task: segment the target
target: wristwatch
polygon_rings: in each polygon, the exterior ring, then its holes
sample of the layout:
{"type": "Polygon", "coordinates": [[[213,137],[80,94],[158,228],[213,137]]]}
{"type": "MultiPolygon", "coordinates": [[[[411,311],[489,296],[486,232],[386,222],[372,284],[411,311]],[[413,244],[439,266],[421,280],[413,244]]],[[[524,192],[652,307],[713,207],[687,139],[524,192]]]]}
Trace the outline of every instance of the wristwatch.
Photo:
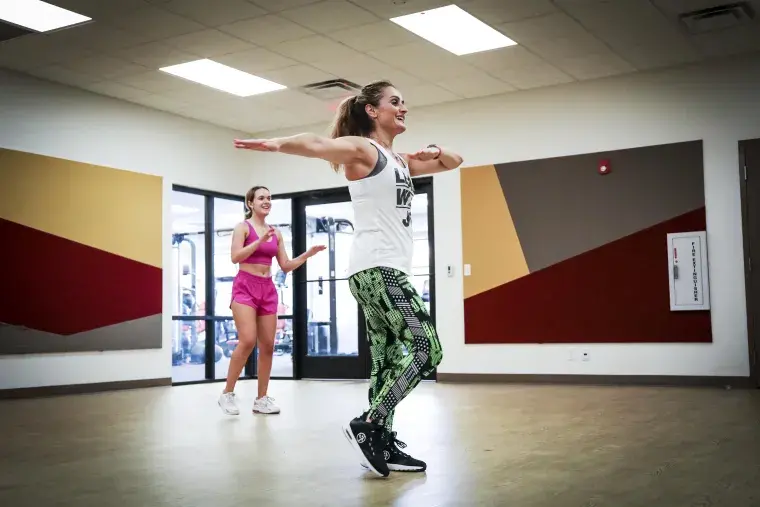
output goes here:
{"type": "Polygon", "coordinates": [[[438,145],[434,144],[430,144],[426,147],[429,148],[436,148],[438,151],[438,155],[433,159],[438,159],[440,156],[442,151],[440,147],[438,145]]]}

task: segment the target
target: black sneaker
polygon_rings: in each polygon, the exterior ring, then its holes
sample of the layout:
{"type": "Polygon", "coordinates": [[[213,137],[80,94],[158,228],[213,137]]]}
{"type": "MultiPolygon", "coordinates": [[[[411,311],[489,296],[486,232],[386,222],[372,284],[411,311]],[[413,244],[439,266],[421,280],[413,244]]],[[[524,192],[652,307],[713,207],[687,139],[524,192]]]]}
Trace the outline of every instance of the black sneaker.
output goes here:
{"type": "Polygon", "coordinates": [[[343,427],[343,431],[344,435],[360,457],[362,465],[369,469],[381,477],[386,477],[391,473],[384,458],[383,448],[385,443],[382,438],[383,434],[382,426],[372,422],[367,422],[362,418],[356,417],[348,425],[343,427]]]}
{"type": "MultiPolygon", "coordinates": [[[[416,459],[400,450],[405,448],[406,444],[396,438],[396,432],[392,432],[387,438],[387,442],[384,448],[383,455],[389,470],[403,472],[422,472],[426,470],[426,462],[416,459]]],[[[364,468],[368,468],[365,460],[361,464],[364,468]]]]}

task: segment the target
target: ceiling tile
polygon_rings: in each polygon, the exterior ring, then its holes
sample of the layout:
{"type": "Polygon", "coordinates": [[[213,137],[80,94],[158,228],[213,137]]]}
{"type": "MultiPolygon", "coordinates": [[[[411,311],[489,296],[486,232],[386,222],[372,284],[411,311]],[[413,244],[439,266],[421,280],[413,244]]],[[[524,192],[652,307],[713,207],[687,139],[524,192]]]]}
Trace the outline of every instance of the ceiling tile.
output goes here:
{"type": "Polygon", "coordinates": [[[602,42],[587,31],[577,22],[564,13],[557,13],[537,18],[532,18],[527,20],[502,24],[497,26],[503,33],[539,56],[552,62],[574,57],[580,57],[588,53],[603,54],[609,50],[602,42]]]}
{"type": "Polygon", "coordinates": [[[390,79],[396,86],[400,87],[421,84],[420,78],[394,68],[370,56],[360,53],[338,59],[330,58],[312,62],[312,66],[342,78],[347,79],[361,85],[379,79],[390,79]]]}
{"type": "Polygon", "coordinates": [[[515,68],[520,68],[526,66],[545,64],[546,62],[522,46],[512,46],[468,55],[463,55],[461,58],[471,65],[487,71],[515,68]]]}
{"type": "Polygon", "coordinates": [[[132,63],[118,58],[102,55],[97,55],[88,58],[80,59],[64,63],[63,66],[74,71],[95,76],[105,80],[115,79],[127,75],[144,73],[149,69],[141,65],[132,63]]]}
{"type": "Polygon", "coordinates": [[[255,48],[252,44],[227,34],[215,29],[209,29],[182,35],[164,40],[165,43],[176,48],[189,52],[204,58],[211,58],[222,55],[244,51],[255,48]]]}
{"type": "Polygon", "coordinates": [[[81,87],[85,85],[92,84],[100,79],[91,75],[80,73],[66,68],[59,65],[52,65],[31,70],[26,73],[41,78],[72,86],[76,86],[81,87]]]}
{"type": "Polygon", "coordinates": [[[419,42],[420,38],[411,32],[389,21],[381,21],[379,22],[357,26],[342,30],[335,31],[328,34],[329,37],[350,47],[358,51],[365,52],[384,48],[390,45],[398,45],[415,42],[419,42]]]}
{"type": "Polygon", "coordinates": [[[219,30],[255,44],[267,47],[275,46],[283,42],[303,38],[313,34],[313,32],[284,18],[274,15],[270,15],[220,26],[219,30]]]}
{"type": "Polygon", "coordinates": [[[115,79],[119,83],[143,90],[155,94],[168,93],[185,85],[185,82],[167,73],[157,70],[153,70],[143,73],[126,76],[115,79]]]}
{"type": "Polygon", "coordinates": [[[152,6],[145,7],[130,11],[112,21],[113,24],[120,28],[127,29],[139,33],[156,40],[172,37],[202,30],[206,27],[192,20],[152,6]]]}
{"type": "Polygon", "coordinates": [[[120,99],[127,100],[146,95],[145,91],[130,87],[119,83],[107,81],[103,81],[82,86],[88,90],[97,93],[120,99]]]}
{"type": "Polygon", "coordinates": [[[150,107],[166,111],[177,111],[186,108],[192,107],[191,103],[180,100],[174,97],[170,94],[146,94],[132,99],[133,102],[150,107]]]}
{"type": "Polygon", "coordinates": [[[574,79],[559,69],[547,63],[539,63],[530,65],[493,71],[488,72],[519,89],[528,89],[567,83],[574,81],[574,79]]]}
{"type": "Polygon", "coordinates": [[[460,7],[487,24],[496,24],[516,21],[557,12],[556,6],[549,0],[471,0],[460,5],[460,7]]]}
{"type": "Polygon", "coordinates": [[[198,59],[198,55],[196,55],[179,50],[172,46],[159,42],[153,42],[127,49],[119,50],[112,53],[115,56],[131,62],[139,64],[151,69],[156,69],[167,66],[184,63],[198,59]]]}
{"type": "Polygon", "coordinates": [[[0,65],[19,70],[30,69],[92,56],[95,52],[75,44],[60,44],[57,39],[48,34],[33,34],[3,42],[0,46],[0,65]]]}
{"type": "Polygon", "coordinates": [[[392,66],[429,81],[434,81],[446,78],[458,77],[472,71],[472,67],[461,58],[432,44],[425,42],[417,42],[385,48],[369,52],[370,55],[392,66]]]}
{"type": "MultiPolygon", "coordinates": [[[[383,19],[388,19],[395,17],[444,6],[448,5],[455,2],[449,0],[409,0],[403,1],[381,0],[350,0],[355,4],[373,13],[377,16],[383,19]]],[[[456,3],[463,7],[467,2],[456,2],[456,3]]]]}
{"type": "Polygon", "coordinates": [[[265,15],[267,11],[244,0],[161,0],[161,3],[156,5],[167,10],[198,22],[206,26],[213,27],[238,21],[265,15]]]}
{"type": "Polygon", "coordinates": [[[113,25],[103,22],[96,22],[49,34],[59,45],[79,45],[100,51],[109,51],[137,46],[157,39],[156,38],[129,30],[121,29],[113,25]]]}
{"type": "Polygon", "coordinates": [[[289,67],[299,63],[283,56],[262,48],[254,48],[242,52],[238,52],[217,57],[215,61],[243,71],[248,73],[257,74],[261,71],[289,67]]]}
{"type": "Polygon", "coordinates": [[[727,56],[745,52],[751,52],[760,51],[760,29],[756,26],[745,25],[732,30],[723,30],[714,32],[710,32],[692,36],[691,39],[693,43],[698,49],[700,53],[706,57],[712,57],[727,56]]]}
{"type": "Polygon", "coordinates": [[[455,78],[442,80],[437,82],[439,86],[456,94],[464,98],[472,98],[498,94],[515,91],[515,87],[497,79],[483,72],[475,70],[465,75],[455,78]]]}
{"type": "Polygon", "coordinates": [[[338,77],[331,74],[307,65],[297,65],[289,67],[262,71],[257,75],[270,80],[291,88],[332,79],[338,77]]]}
{"type": "Polygon", "coordinates": [[[693,61],[699,58],[699,53],[677,26],[650,3],[637,0],[618,0],[614,2],[594,3],[573,3],[567,5],[566,10],[588,30],[599,39],[605,42],[611,49],[638,69],[644,69],[693,61]]]}
{"type": "Polygon", "coordinates": [[[380,20],[377,16],[344,0],[327,0],[319,3],[280,12],[279,15],[296,23],[319,33],[327,33],[332,31],[376,22],[380,20]]]}
{"type": "Polygon", "coordinates": [[[315,3],[321,0],[246,0],[261,7],[269,12],[278,12],[315,3]]]}
{"type": "Polygon", "coordinates": [[[630,64],[621,58],[609,52],[602,54],[590,54],[577,57],[567,58],[555,65],[566,73],[579,80],[585,80],[596,79],[635,71],[636,69],[630,64]]]}
{"type": "Polygon", "coordinates": [[[92,18],[98,22],[110,20],[121,16],[126,13],[137,9],[146,7],[148,3],[144,0],[112,0],[108,1],[100,0],[53,0],[49,2],[58,6],[92,18]]]}
{"type": "Polygon", "coordinates": [[[414,108],[435,104],[454,101],[461,99],[462,97],[443,88],[432,84],[422,84],[424,85],[413,86],[405,88],[402,92],[405,103],[409,108],[413,119],[414,108]]]}
{"type": "Polygon", "coordinates": [[[330,59],[336,60],[355,57],[358,53],[354,50],[320,35],[315,35],[306,38],[284,42],[271,49],[278,53],[303,63],[308,63],[330,59]]]}

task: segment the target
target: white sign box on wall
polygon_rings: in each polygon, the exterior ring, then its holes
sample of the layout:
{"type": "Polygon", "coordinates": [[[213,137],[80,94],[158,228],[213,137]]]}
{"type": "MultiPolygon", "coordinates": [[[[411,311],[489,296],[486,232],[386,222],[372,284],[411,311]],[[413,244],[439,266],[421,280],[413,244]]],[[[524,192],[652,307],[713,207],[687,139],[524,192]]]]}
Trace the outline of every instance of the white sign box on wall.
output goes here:
{"type": "Polygon", "coordinates": [[[670,296],[670,311],[710,310],[708,262],[706,235],[706,231],[697,231],[695,232],[671,233],[667,235],[670,296]]]}

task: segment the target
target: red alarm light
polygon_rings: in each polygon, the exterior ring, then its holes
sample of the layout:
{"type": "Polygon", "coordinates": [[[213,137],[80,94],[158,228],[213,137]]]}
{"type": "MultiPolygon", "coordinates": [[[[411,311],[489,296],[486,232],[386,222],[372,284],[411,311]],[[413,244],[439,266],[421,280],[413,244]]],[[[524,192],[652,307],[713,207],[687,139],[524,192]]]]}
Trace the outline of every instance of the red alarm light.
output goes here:
{"type": "Polygon", "coordinates": [[[600,175],[605,175],[610,173],[611,171],[610,160],[608,159],[604,159],[599,162],[598,169],[598,171],[600,175]]]}

